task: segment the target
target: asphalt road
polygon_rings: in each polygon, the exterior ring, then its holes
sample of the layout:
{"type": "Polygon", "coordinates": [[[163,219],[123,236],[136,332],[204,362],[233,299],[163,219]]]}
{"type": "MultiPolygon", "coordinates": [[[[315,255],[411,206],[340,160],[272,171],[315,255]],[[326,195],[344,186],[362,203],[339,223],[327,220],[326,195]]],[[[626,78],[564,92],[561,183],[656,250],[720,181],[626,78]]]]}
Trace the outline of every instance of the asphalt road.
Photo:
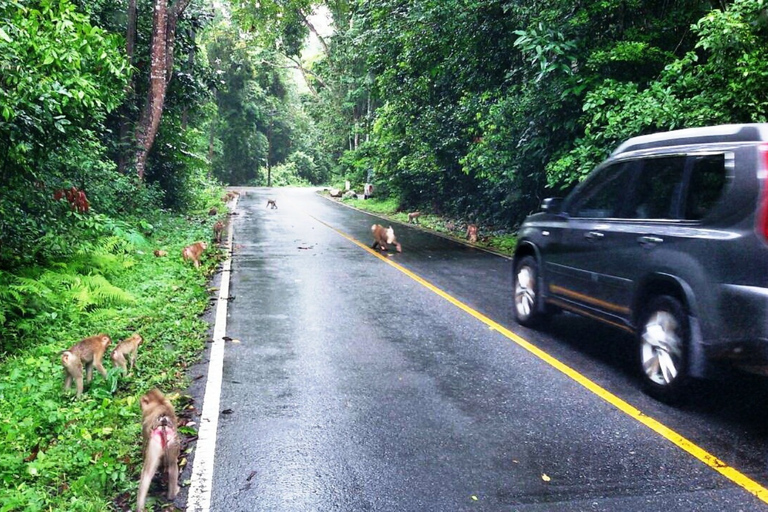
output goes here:
{"type": "Polygon", "coordinates": [[[370,225],[379,219],[325,199],[306,189],[249,189],[233,216],[234,242],[226,335],[233,340],[226,343],[210,510],[233,511],[739,511],[768,510],[768,506],[742,486],[747,477],[754,480],[753,493],[766,492],[767,386],[763,380],[734,375],[721,382],[701,384],[696,400],[675,409],[642,395],[633,372],[631,338],[572,315],[561,315],[540,332],[519,328],[511,318],[512,261],[407,226],[394,225],[404,251],[386,256],[407,272],[386,263],[354,242],[371,245],[370,225]],[[665,437],[506,335],[505,327],[592,382],[723,462],[707,465],[665,437]],[[734,469],[743,479],[722,475],[712,465],[734,469]],[[266,208],[266,197],[276,198],[278,209],[266,208]]]}

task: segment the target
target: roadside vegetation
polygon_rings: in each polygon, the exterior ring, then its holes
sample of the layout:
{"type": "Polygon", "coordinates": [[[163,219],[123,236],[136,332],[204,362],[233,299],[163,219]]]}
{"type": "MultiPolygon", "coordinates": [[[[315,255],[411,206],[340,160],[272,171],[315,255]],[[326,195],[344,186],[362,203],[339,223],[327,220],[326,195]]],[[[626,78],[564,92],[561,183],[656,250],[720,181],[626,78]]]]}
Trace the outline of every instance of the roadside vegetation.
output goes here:
{"type": "MultiPolygon", "coordinates": [[[[136,476],[142,467],[139,396],[154,386],[174,396],[182,418],[188,365],[197,360],[207,337],[208,326],[200,317],[210,303],[206,281],[220,256],[209,248],[200,271],[181,261],[180,250],[193,240],[209,240],[214,218],[204,209],[184,217],[162,212],[139,219],[115,220],[96,215],[80,218],[85,236],[69,256],[49,260],[43,265],[30,265],[16,272],[0,271],[0,346],[3,356],[0,367],[0,510],[130,510],[135,504],[136,476]],[[65,394],[60,353],[85,337],[99,333],[107,334],[114,340],[103,361],[109,377],[105,379],[96,371],[81,400],[75,399],[74,388],[65,394]],[[108,355],[118,342],[136,332],[145,339],[138,352],[137,367],[128,376],[113,367],[108,355]],[[166,251],[168,256],[155,257],[154,250],[166,251]]],[[[187,436],[195,433],[191,427],[182,430],[187,436]]]]}

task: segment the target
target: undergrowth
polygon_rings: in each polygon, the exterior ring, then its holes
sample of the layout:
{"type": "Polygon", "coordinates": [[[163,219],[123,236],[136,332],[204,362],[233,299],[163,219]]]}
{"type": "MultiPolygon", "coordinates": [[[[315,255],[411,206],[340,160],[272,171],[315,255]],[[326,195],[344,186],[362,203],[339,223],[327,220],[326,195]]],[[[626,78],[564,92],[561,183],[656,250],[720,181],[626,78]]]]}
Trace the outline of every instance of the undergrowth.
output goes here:
{"type": "Polygon", "coordinates": [[[133,507],[141,464],[140,395],[155,386],[179,401],[179,390],[185,388],[185,370],[203,350],[208,327],[200,317],[209,303],[206,281],[219,259],[210,247],[199,270],[181,260],[181,249],[193,241],[211,239],[211,226],[217,219],[204,213],[184,218],[161,212],[154,219],[132,222],[100,219],[98,236],[82,243],[70,258],[12,272],[0,271],[0,511],[37,510],[98,511],[133,507]],[[80,400],[64,392],[60,353],[84,337],[104,332],[114,340],[103,361],[109,373],[106,380],[97,372],[80,400]],[[117,343],[136,331],[145,339],[139,350],[136,369],[126,377],[112,367],[109,353],[117,343]],[[168,257],[155,257],[154,249],[167,250],[168,257]]]}

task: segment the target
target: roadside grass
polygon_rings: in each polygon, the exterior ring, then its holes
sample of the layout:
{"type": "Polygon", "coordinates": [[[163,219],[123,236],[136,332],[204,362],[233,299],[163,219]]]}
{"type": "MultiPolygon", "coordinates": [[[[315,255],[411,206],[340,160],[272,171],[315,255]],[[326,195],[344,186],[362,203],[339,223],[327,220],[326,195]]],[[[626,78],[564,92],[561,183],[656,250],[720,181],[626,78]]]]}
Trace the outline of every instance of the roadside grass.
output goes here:
{"type": "Polygon", "coordinates": [[[200,270],[180,258],[181,248],[197,240],[211,240],[212,224],[217,220],[205,212],[185,218],[164,213],[137,226],[115,220],[116,229],[98,245],[83,249],[76,257],[45,268],[32,268],[12,274],[0,271],[0,320],[3,351],[0,361],[0,511],[35,510],[93,511],[133,509],[141,463],[140,396],[154,386],[171,396],[179,414],[187,399],[178,392],[187,387],[185,369],[198,359],[207,339],[208,326],[200,317],[209,305],[208,276],[214,271],[220,256],[210,245],[200,270]],[[63,391],[63,372],[59,354],[84,337],[104,332],[114,340],[104,357],[106,380],[97,371],[80,400],[63,391]],[[117,343],[136,331],[145,339],[138,352],[137,368],[125,376],[113,367],[109,355],[117,343]],[[166,250],[168,257],[155,257],[154,249],[166,250]],[[10,327],[8,317],[15,317],[10,327]]]}
{"type": "MultiPolygon", "coordinates": [[[[391,220],[403,223],[408,223],[408,212],[399,211],[399,201],[395,198],[380,199],[375,197],[367,199],[341,199],[343,203],[365,211],[371,212],[391,220]]],[[[421,214],[418,220],[419,226],[423,229],[434,231],[458,240],[466,240],[467,222],[459,219],[451,219],[420,210],[421,214]]],[[[477,246],[506,255],[513,255],[517,242],[517,235],[497,230],[489,230],[480,225],[479,229],[477,246]]]]}

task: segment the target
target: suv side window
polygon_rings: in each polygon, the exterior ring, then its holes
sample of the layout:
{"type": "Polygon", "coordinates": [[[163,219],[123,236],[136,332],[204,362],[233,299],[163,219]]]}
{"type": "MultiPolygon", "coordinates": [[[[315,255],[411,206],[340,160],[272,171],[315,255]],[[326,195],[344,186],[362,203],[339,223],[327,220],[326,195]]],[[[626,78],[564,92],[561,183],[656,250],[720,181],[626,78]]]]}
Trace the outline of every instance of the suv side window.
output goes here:
{"type": "Polygon", "coordinates": [[[605,167],[594,174],[574,196],[573,201],[566,207],[571,216],[585,218],[613,218],[617,216],[631,181],[633,162],[619,162],[605,167]]]}
{"type": "Polygon", "coordinates": [[[727,179],[725,164],[725,157],[722,153],[715,155],[690,156],[692,163],[690,179],[685,207],[685,220],[701,220],[717,202],[723,193],[727,179]]]}
{"type": "Polygon", "coordinates": [[[684,179],[686,156],[672,156],[668,157],[650,158],[642,160],[642,168],[635,183],[625,211],[626,218],[637,219],[679,219],[679,207],[684,179]]]}

